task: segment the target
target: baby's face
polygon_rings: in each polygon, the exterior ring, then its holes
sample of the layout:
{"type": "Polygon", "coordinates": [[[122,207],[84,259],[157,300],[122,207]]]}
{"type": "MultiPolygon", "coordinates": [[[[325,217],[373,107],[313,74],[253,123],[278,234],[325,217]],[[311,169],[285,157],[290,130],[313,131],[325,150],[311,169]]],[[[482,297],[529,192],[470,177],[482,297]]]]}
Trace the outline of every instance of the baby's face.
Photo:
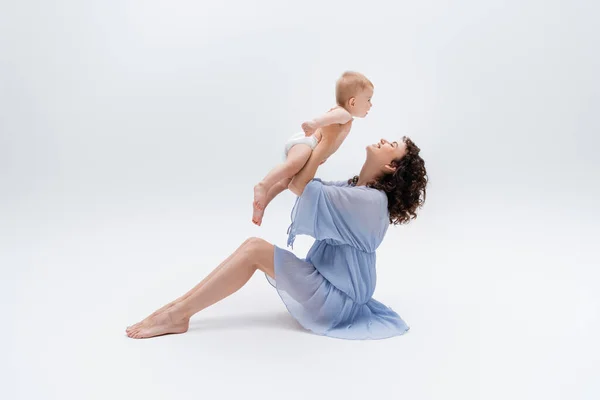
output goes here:
{"type": "Polygon", "coordinates": [[[352,115],[358,117],[365,118],[372,106],[371,101],[374,92],[372,88],[367,88],[359,93],[355,98],[354,105],[352,109],[352,115]]]}

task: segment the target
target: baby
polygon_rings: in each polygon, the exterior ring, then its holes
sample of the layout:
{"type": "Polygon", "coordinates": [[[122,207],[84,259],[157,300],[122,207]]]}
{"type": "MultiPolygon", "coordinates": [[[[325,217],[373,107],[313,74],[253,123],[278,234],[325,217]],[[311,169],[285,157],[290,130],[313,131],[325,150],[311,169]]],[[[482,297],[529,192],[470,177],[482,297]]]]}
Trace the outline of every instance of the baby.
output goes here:
{"type": "MultiPolygon", "coordinates": [[[[336,83],[336,98],[337,106],[331,109],[325,114],[310,121],[306,121],[302,125],[303,132],[299,132],[291,137],[285,145],[285,161],[270,171],[261,182],[254,187],[253,215],[252,220],[256,225],[261,225],[265,208],[278,194],[287,189],[294,176],[305,166],[313,151],[325,136],[333,144],[331,154],[337,150],[349,133],[354,117],[365,117],[370,109],[374,86],[365,76],[359,73],[349,71],[342,74],[336,83]]],[[[326,158],[319,162],[324,163],[326,158]]]]}

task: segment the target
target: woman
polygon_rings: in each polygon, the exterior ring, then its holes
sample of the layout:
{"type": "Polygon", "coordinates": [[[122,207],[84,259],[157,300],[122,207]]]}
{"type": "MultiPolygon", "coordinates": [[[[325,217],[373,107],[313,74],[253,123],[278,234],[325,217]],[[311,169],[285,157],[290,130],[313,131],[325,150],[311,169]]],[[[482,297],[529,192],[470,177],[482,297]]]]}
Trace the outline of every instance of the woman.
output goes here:
{"type": "Polygon", "coordinates": [[[359,174],[347,182],[323,182],[317,178],[307,183],[307,177],[313,176],[321,159],[326,156],[327,148],[313,154],[305,167],[290,184],[290,190],[299,196],[293,209],[288,241],[290,247],[296,235],[307,234],[316,239],[305,259],[299,259],[292,253],[258,238],[250,238],[201,282],[187,293],[126,330],[130,338],[147,338],[160,335],[187,332],[191,316],[239,290],[257,270],[264,271],[269,281],[276,289],[293,317],[304,327],[318,334],[347,339],[378,339],[404,334],[409,328],[395,312],[371,297],[375,288],[375,251],[383,239],[389,225],[407,223],[416,216],[416,211],[425,202],[427,177],[424,161],[419,155],[420,149],[406,136],[399,142],[381,141],[366,148],[366,160],[359,174]]]}

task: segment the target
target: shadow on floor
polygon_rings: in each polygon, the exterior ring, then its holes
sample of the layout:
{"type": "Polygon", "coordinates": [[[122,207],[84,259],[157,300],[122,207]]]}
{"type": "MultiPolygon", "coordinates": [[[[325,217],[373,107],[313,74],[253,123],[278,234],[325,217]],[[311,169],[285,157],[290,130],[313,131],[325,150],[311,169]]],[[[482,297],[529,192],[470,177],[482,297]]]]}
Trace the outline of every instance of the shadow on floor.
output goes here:
{"type": "Polygon", "coordinates": [[[259,327],[264,328],[264,327],[290,330],[300,332],[308,332],[286,312],[274,313],[273,312],[261,314],[250,314],[216,317],[210,317],[206,318],[200,317],[190,320],[189,334],[195,331],[220,330],[259,327]]]}

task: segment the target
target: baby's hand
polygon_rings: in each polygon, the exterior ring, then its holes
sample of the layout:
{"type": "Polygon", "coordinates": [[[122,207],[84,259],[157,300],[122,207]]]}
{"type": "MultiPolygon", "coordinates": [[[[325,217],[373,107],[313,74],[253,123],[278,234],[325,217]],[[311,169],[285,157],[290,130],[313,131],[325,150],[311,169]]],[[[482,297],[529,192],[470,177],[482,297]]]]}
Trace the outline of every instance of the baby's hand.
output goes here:
{"type": "Polygon", "coordinates": [[[302,124],[302,128],[306,136],[311,136],[316,130],[316,125],[315,123],[311,121],[307,121],[302,124]]]}

